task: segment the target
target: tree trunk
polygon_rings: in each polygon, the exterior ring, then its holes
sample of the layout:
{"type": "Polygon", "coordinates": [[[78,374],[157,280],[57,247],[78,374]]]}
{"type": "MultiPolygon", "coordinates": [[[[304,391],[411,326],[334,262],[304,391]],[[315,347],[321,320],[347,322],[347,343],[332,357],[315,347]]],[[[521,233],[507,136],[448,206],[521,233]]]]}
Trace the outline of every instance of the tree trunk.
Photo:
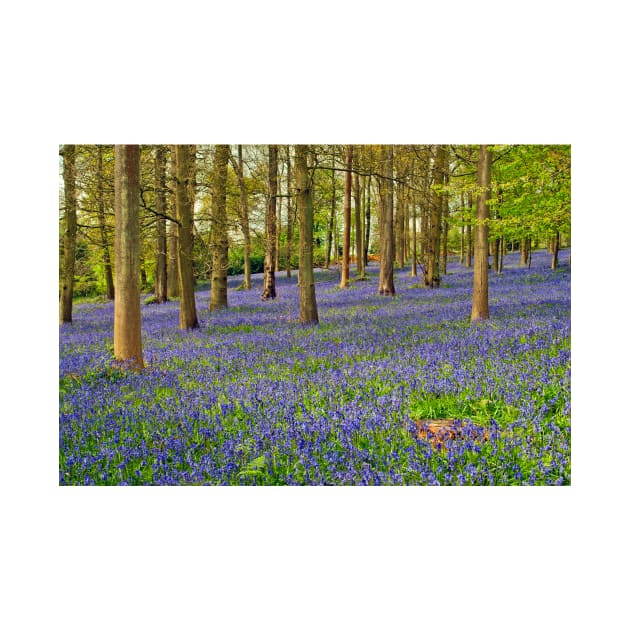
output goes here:
{"type": "Polygon", "coordinates": [[[291,191],[291,163],[290,146],[287,146],[287,245],[286,254],[287,258],[286,263],[286,276],[291,278],[291,261],[293,253],[293,211],[291,191]]]}
{"type": "Polygon", "coordinates": [[[560,246],[560,236],[559,231],[556,231],[553,238],[552,243],[552,252],[551,265],[551,269],[555,271],[557,267],[558,261],[558,257],[560,246]]]}
{"type": "MultiPolygon", "coordinates": [[[[443,226],[441,242],[442,246],[442,262],[441,266],[442,274],[446,276],[447,270],[448,253],[449,215],[449,208],[448,193],[446,192],[442,195],[443,207],[442,205],[443,222],[443,226]]],[[[446,174],[444,176],[445,185],[448,183],[448,178],[446,174]]]]}
{"type": "Polygon", "coordinates": [[[368,265],[369,248],[370,242],[371,220],[371,174],[370,174],[367,181],[366,188],[365,223],[364,253],[364,265],[366,269],[368,265]]]}
{"type": "Polygon", "coordinates": [[[472,225],[473,215],[472,217],[473,209],[473,197],[472,192],[468,192],[468,208],[469,210],[468,219],[466,223],[466,244],[465,267],[469,268],[472,266],[473,250],[473,234],[472,225]]]}
{"type": "Polygon", "coordinates": [[[523,267],[527,266],[528,262],[528,237],[521,238],[520,245],[521,254],[520,259],[520,266],[523,267]]]}
{"type": "Polygon", "coordinates": [[[488,232],[489,208],[488,204],[490,187],[490,179],[491,157],[487,145],[480,145],[479,152],[477,182],[480,189],[477,201],[477,219],[475,227],[475,248],[473,280],[472,312],[471,317],[472,321],[489,319],[488,294],[488,232]]]}
{"type": "MultiPolygon", "coordinates": [[[[432,194],[431,207],[431,211],[428,228],[429,233],[427,240],[427,271],[425,281],[426,285],[431,288],[435,288],[439,287],[440,281],[439,264],[440,254],[440,239],[442,204],[442,193],[434,189],[432,194]]],[[[443,145],[436,146],[436,156],[434,164],[434,176],[433,178],[434,186],[441,186],[443,182],[445,155],[445,150],[443,145]]]]}
{"type": "Polygon", "coordinates": [[[350,251],[351,215],[351,200],[352,178],[353,146],[349,145],[347,149],[344,195],[344,218],[343,249],[342,258],[340,288],[344,288],[348,285],[349,279],[350,251]]]}
{"type": "Polygon", "coordinates": [[[97,198],[99,226],[106,287],[106,297],[110,300],[114,300],[114,287],[113,274],[106,226],[105,217],[104,186],[103,161],[102,157],[103,151],[103,145],[97,145],[97,198]]]}
{"type": "Polygon", "coordinates": [[[196,309],[195,294],[195,283],[192,253],[193,220],[194,202],[195,157],[196,145],[177,145],[175,151],[176,173],[176,201],[177,217],[180,223],[178,231],[178,264],[180,301],[179,318],[179,329],[193,329],[199,326],[196,309]]]}
{"type": "Polygon", "coordinates": [[[165,149],[164,145],[157,145],[155,151],[155,209],[158,214],[156,223],[157,234],[156,245],[155,292],[155,302],[162,303],[167,301],[167,262],[166,219],[158,215],[166,213],[165,170],[166,163],[165,156],[165,149]]]}
{"type": "Polygon", "coordinates": [[[60,324],[72,323],[72,316],[73,294],[76,254],[77,212],[76,183],[75,161],[76,149],[75,145],[65,145],[62,150],[63,162],[64,195],[65,205],[65,227],[63,241],[64,245],[62,286],[60,298],[60,308],[59,312],[60,324]]]}
{"type": "Polygon", "coordinates": [[[142,352],[140,296],[139,278],[140,274],[140,229],[139,222],[140,180],[140,151],[138,145],[115,145],[115,176],[114,180],[115,210],[115,270],[114,331],[114,357],[117,361],[128,362],[134,369],[141,370],[144,366],[142,352]]]}
{"type": "Polygon", "coordinates": [[[277,161],[278,149],[277,145],[269,145],[269,172],[268,176],[269,180],[269,197],[266,216],[264,274],[264,283],[262,296],[262,300],[275,299],[276,295],[275,282],[275,263],[276,253],[275,249],[276,239],[276,213],[277,191],[277,161]]]}
{"type": "Polygon", "coordinates": [[[379,183],[381,200],[379,222],[380,244],[380,268],[378,294],[383,295],[395,295],[394,278],[394,236],[393,213],[394,209],[393,190],[393,145],[382,145],[381,150],[382,177],[379,183]]]}
{"type": "Polygon", "coordinates": [[[412,260],[411,265],[411,277],[417,277],[417,209],[417,205],[416,203],[417,199],[415,194],[413,194],[412,201],[412,215],[411,238],[411,256],[412,260]]]}
{"type": "Polygon", "coordinates": [[[365,280],[364,250],[363,243],[363,228],[361,214],[361,191],[359,177],[358,173],[353,173],[353,186],[355,205],[355,239],[356,261],[356,278],[360,280],[365,280]]]}
{"type": "Polygon", "coordinates": [[[242,152],[242,145],[238,145],[238,159],[236,172],[239,185],[239,207],[241,228],[244,241],[243,251],[244,267],[243,289],[247,290],[251,289],[251,268],[250,255],[251,245],[250,240],[249,217],[247,198],[247,194],[245,185],[242,152]]]}
{"type": "Polygon", "coordinates": [[[226,200],[227,168],[230,150],[229,145],[216,145],[214,161],[213,178],[212,210],[211,214],[212,222],[212,270],[209,308],[211,311],[228,307],[227,294],[228,241],[227,229],[226,200]]]}
{"type": "MultiPolygon", "coordinates": [[[[179,230],[177,223],[171,221],[168,225],[167,248],[167,295],[168,299],[175,299],[179,297],[179,240],[178,236],[179,230]]],[[[169,180],[173,182],[172,189],[177,191],[176,174],[176,145],[170,145],[169,172],[169,180]]],[[[174,191],[167,197],[170,207],[170,215],[177,218],[177,210],[176,195],[174,191]]]]}
{"type": "Polygon", "coordinates": [[[318,317],[313,269],[313,207],[306,159],[307,145],[295,145],[295,180],[297,200],[297,205],[299,216],[299,296],[299,319],[302,324],[318,323],[318,317]]]}

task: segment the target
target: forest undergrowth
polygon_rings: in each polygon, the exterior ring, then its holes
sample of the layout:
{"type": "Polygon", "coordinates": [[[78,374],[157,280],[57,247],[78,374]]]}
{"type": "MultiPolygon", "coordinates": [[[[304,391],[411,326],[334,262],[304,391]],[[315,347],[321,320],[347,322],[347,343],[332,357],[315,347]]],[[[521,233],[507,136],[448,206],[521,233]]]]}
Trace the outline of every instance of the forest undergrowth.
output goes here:
{"type": "Polygon", "coordinates": [[[534,251],[530,269],[519,267],[519,253],[505,255],[503,274],[489,273],[490,321],[470,324],[472,270],[452,262],[439,290],[424,289],[406,268],[395,272],[396,297],[377,296],[378,266],[368,265],[368,280],[340,290],[337,270],[315,272],[320,325],[299,325],[297,278],[276,273],[278,299],[261,302],[262,275],[254,275],[252,291],[237,290],[242,277],[229,277],[229,310],[208,312],[209,290],[196,292],[200,327],[192,331],[178,330],[178,302],[142,305],[143,348],[147,369],[138,373],[117,368],[113,361],[113,303],[77,303],[71,325],[60,326],[59,484],[69,485],[570,485],[570,251],[562,250],[556,271],[549,270],[550,254],[534,251]],[[437,442],[422,428],[434,420],[448,421],[452,431],[437,442]]]}

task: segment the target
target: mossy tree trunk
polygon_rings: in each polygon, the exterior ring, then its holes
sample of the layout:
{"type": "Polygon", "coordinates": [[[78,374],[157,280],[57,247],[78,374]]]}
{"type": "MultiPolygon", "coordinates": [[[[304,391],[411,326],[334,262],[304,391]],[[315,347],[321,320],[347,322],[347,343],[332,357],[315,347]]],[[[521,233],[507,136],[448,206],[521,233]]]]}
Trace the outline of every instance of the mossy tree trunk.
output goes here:
{"type": "Polygon", "coordinates": [[[63,158],[64,199],[65,207],[65,226],[63,240],[63,267],[62,284],[60,297],[59,316],[60,324],[72,323],[72,311],[74,280],[76,256],[77,212],[76,183],[76,168],[75,164],[76,152],[76,145],[64,145],[61,151],[63,158]]]}
{"type": "MultiPolygon", "coordinates": [[[[179,227],[176,222],[170,221],[167,227],[167,295],[168,299],[175,299],[179,297],[179,240],[178,235],[179,231],[179,227]]],[[[171,193],[167,197],[170,208],[170,215],[177,218],[177,210],[176,193],[177,189],[176,164],[176,145],[170,145],[169,174],[169,181],[171,184],[171,193]]]]}
{"type": "Polygon", "coordinates": [[[108,300],[113,300],[115,291],[109,245],[109,240],[107,236],[107,228],[105,218],[104,181],[103,166],[103,145],[97,145],[97,201],[99,226],[101,242],[102,256],[106,287],[106,295],[108,300]]]}
{"type": "Polygon", "coordinates": [[[195,283],[192,254],[193,250],[193,226],[195,163],[196,145],[175,145],[176,191],[175,197],[176,203],[177,218],[179,222],[178,231],[178,264],[180,305],[179,314],[179,329],[193,329],[199,326],[196,308],[195,295],[195,283]]]}
{"type": "Polygon", "coordinates": [[[228,243],[226,198],[227,168],[230,150],[229,145],[216,145],[213,173],[212,218],[212,269],[209,307],[211,311],[228,307],[227,291],[228,243]]]}

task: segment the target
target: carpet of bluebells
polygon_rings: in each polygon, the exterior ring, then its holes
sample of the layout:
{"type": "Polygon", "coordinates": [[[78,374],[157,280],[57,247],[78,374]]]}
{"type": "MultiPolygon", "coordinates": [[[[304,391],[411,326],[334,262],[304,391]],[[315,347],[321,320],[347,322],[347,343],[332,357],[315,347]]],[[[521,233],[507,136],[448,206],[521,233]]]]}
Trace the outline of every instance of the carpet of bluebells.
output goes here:
{"type": "Polygon", "coordinates": [[[60,328],[59,484],[70,485],[570,485],[570,251],[561,251],[558,270],[551,272],[548,252],[534,252],[530,269],[520,267],[518,253],[506,255],[503,274],[489,273],[491,320],[470,324],[472,270],[451,261],[441,289],[428,290],[404,268],[395,272],[396,297],[378,296],[378,268],[370,263],[367,280],[340,291],[338,270],[315,272],[320,326],[299,325],[297,279],[276,273],[278,299],[262,303],[262,276],[254,276],[252,291],[238,290],[241,277],[229,277],[229,310],[209,313],[209,290],[197,291],[199,330],[178,330],[178,302],[142,305],[143,348],[147,369],[141,372],[125,371],[113,365],[113,303],[75,304],[74,323],[60,328]],[[453,418],[461,435],[436,446],[418,435],[417,423],[434,418],[453,418]],[[484,427],[487,439],[480,440],[478,427],[484,427]]]}

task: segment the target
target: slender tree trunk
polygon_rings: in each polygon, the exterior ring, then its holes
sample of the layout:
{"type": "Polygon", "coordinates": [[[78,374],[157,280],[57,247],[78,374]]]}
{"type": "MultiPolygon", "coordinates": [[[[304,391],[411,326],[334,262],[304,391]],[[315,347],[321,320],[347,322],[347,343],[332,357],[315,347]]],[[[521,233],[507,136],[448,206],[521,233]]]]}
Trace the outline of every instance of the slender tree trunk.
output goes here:
{"type": "Polygon", "coordinates": [[[60,298],[60,308],[59,312],[60,324],[72,323],[72,316],[73,294],[76,254],[77,212],[76,185],[76,173],[75,160],[76,150],[75,145],[64,145],[62,150],[63,162],[64,195],[65,207],[65,219],[62,286],[60,298]]]}
{"type": "Polygon", "coordinates": [[[527,266],[528,262],[528,256],[527,237],[523,237],[520,242],[520,248],[521,252],[520,261],[520,266],[523,267],[527,266]]]}
{"type": "Polygon", "coordinates": [[[393,187],[393,145],[382,145],[381,152],[382,172],[383,176],[379,182],[381,197],[379,222],[380,242],[380,267],[378,292],[382,295],[395,295],[394,278],[394,235],[393,214],[394,210],[393,187]]]}
{"type": "MultiPolygon", "coordinates": [[[[429,226],[429,234],[427,240],[427,262],[426,285],[432,288],[439,288],[440,280],[439,266],[440,254],[440,239],[442,204],[442,194],[436,190],[433,190],[431,205],[431,212],[429,226]]],[[[443,185],[443,179],[445,156],[445,150],[443,145],[436,146],[436,156],[434,166],[434,185],[443,185]]]]}
{"type": "Polygon", "coordinates": [[[551,265],[551,269],[555,271],[557,267],[558,261],[558,257],[560,246],[560,236],[559,231],[556,231],[553,238],[552,243],[552,252],[551,265]]]}
{"type": "Polygon", "coordinates": [[[500,249],[501,241],[500,237],[495,237],[494,241],[493,250],[493,259],[492,263],[494,273],[499,273],[499,267],[500,249]]]}
{"type": "Polygon", "coordinates": [[[366,269],[368,265],[371,226],[371,189],[372,185],[371,180],[371,173],[368,177],[366,188],[365,223],[364,255],[364,263],[366,269]]]}
{"type": "Polygon", "coordinates": [[[106,297],[110,300],[114,300],[114,284],[112,267],[105,220],[105,207],[103,183],[104,179],[102,153],[103,155],[103,145],[97,145],[97,193],[98,215],[104,271],[106,286],[106,297]]]}
{"type": "MultiPolygon", "coordinates": [[[[443,207],[443,212],[442,210],[443,217],[442,246],[442,263],[441,267],[443,275],[446,275],[447,271],[448,252],[449,216],[449,208],[448,193],[446,192],[442,195],[443,207]]],[[[446,184],[448,182],[446,174],[444,177],[446,184]]]]}
{"type": "Polygon", "coordinates": [[[230,150],[229,145],[216,145],[213,172],[212,221],[212,271],[209,308],[211,311],[228,307],[227,290],[228,247],[226,198],[227,168],[230,150]]]}
{"type": "Polygon", "coordinates": [[[397,268],[402,269],[404,265],[404,234],[403,217],[404,213],[403,204],[402,184],[397,184],[397,188],[395,196],[394,234],[394,252],[397,268]]]}
{"type": "Polygon", "coordinates": [[[498,273],[502,273],[503,269],[503,260],[505,248],[504,237],[502,236],[500,237],[499,250],[499,256],[498,273]]]}
{"type": "Polygon", "coordinates": [[[178,264],[180,301],[179,318],[179,329],[192,329],[199,326],[197,315],[195,296],[195,280],[194,276],[192,251],[194,196],[195,161],[196,145],[177,145],[175,150],[176,172],[176,199],[177,217],[180,223],[178,233],[178,264]]]}
{"type": "Polygon", "coordinates": [[[472,228],[473,198],[472,192],[468,192],[468,201],[469,215],[468,219],[466,223],[466,244],[465,267],[469,268],[472,266],[473,248],[473,232],[472,228]]]}
{"type": "Polygon", "coordinates": [[[291,191],[291,163],[290,146],[287,144],[287,249],[286,272],[286,277],[291,277],[291,261],[293,253],[293,211],[291,191]]]}
{"type": "Polygon", "coordinates": [[[313,206],[306,159],[307,145],[295,145],[295,181],[299,219],[299,239],[300,243],[299,264],[299,314],[300,322],[304,324],[318,323],[318,317],[313,268],[313,206]]]}
{"type": "Polygon", "coordinates": [[[251,289],[251,268],[250,255],[251,247],[249,221],[249,215],[247,199],[247,194],[245,185],[242,152],[242,145],[238,145],[237,177],[239,184],[239,195],[240,217],[241,226],[244,242],[243,252],[244,264],[244,272],[243,289],[247,290],[251,289]]]}
{"type": "Polygon", "coordinates": [[[157,237],[156,242],[155,297],[156,303],[162,303],[167,301],[167,252],[166,229],[166,219],[158,214],[166,214],[165,169],[166,164],[165,155],[165,149],[164,145],[157,145],[155,151],[155,208],[158,215],[156,222],[157,237]]]}
{"type": "Polygon", "coordinates": [[[275,274],[280,271],[281,234],[282,228],[282,197],[281,188],[282,174],[280,171],[280,176],[277,185],[278,188],[276,210],[277,211],[276,218],[275,245],[274,270],[275,274]]]}
{"type": "Polygon", "coordinates": [[[344,196],[344,235],[341,273],[340,288],[344,288],[348,285],[349,279],[350,251],[351,215],[351,199],[352,177],[353,145],[348,145],[347,150],[345,179],[344,196]]]}
{"type": "Polygon", "coordinates": [[[277,190],[277,161],[278,149],[277,145],[269,145],[269,198],[266,215],[265,244],[264,277],[264,283],[262,297],[263,300],[272,299],[276,299],[275,278],[275,263],[276,253],[275,249],[276,237],[276,212],[277,190]]]}
{"type": "Polygon", "coordinates": [[[140,296],[139,278],[140,274],[140,229],[139,222],[140,180],[140,151],[138,145],[115,145],[115,176],[114,180],[115,210],[115,270],[114,331],[114,357],[117,361],[128,362],[134,369],[141,370],[144,366],[142,352],[140,296]]]}
{"type": "Polygon", "coordinates": [[[356,277],[360,280],[364,280],[365,278],[364,252],[363,241],[363,228],[361,216],[362,215],[361,200],[361,191],[359,177],[358,173],[353,173],[353,185],[355,205],[355,238],[356,260],[356,277]]]}
{"type": "Polygon", "coordinates": [[[478,163],[477,181],[480,191],[477,202],[477,220],[475,228],[475,249],[473,279],[472,311],[471,316],[472,321],[489,319],[488,294],[488,232],[489,208],[488,204],[490,187],[490,179],[491,157],[487,145],[480,145],[478,163]]]}
{"type": "MultiPolygon", "coordinates": [[[[177,223],[170,221],[167,227],[167,295],[168,299],[175,299],[179,297],[179,265],[178,261],[179,255],[179,227],[177,223]]],[[[176,193],[177,189],[176,176],[176,145],[170,145],[170,157],[168,161],[169,167],[169,180],[173,182],[173,192],[167,198],[170,208],[170,215],[177,218],[177,210],[176,193]]]]}
{"type": "Polygon", "coordinates": [[[418,255],[417,246],[417,199],[415,193],[412,198],[412,210],[411,208],[412,215],[411,238],[411,256],[412,260],[411,267],[411,277],[417,277],[417,253],[418,255]]]}
{"type": "Polygon", "coordinates": [[[335,161],[335,149],[333,145],[332,152],[331,190],[332,188],[331,201],[331,206],[329,222],[327,232],[327,243],[325,264],[325,268],[329,269],[330,266],[332,250],[335,225],[336,201],[336,182],[335,161]]]}

